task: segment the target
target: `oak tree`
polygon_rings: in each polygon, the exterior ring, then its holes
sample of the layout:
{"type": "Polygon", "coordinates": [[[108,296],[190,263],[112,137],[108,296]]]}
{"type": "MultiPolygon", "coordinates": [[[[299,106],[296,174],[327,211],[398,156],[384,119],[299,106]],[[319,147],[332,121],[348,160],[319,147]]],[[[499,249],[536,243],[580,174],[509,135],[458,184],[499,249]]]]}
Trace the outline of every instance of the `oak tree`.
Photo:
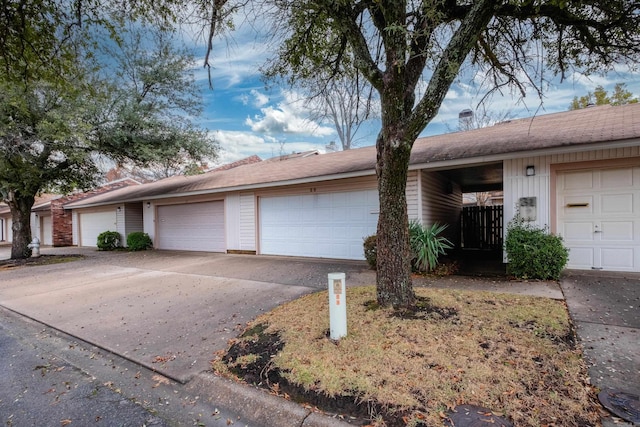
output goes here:
{"type": "MultiPolygon", "coordinates": [[[[524,94],[527,89],[543,90],[539,82],[549,73],[563,75],[574,68],[586,73],[609,70],[615,63],[637,64],[640,54],[640,8],[636,0],[614,0],[603,2],[568,0],[266,0],[247,3],[266,4],[265,13],[273,12],[274,29],[282,30],[284,39],[276,55],[282,70],[294,79],[312,73],[315,68],[333,69],[339,77],[343,58],[352,56],[354,66],[378,93],[381,105],[381,128],[376,141],[377,157],[376,170],[378,182],[380,212],[377,232],[378,240],[377,297],[381,304],[403,307],[412,305],[415,299],[411,279],[407,208],[405,192],[411,149],[417,137],[436,115],[449,88],[465,65],[481,71],[494,88],[512,87],[524,94]]],[[[226,0],[214,0],[211,37],[215,36],[220,23],[217,19],[225,16],[226,0]]]]}
{"type": "MultiPolygon", "coordinates": [[[[191,103],[186,91],[190,80],[183,75],[192,62],[176,56],[171,43],[157,45],[152,57],[144,56],[145,51],[123,42],[122,21],[106,12],[109,5],[91,1],[74,3],[52,0],[22,0],[0,4],[0,68],[0,199],[8,204],[11,211],[13,236],[11,258],[24,258],[30,255],[29,244],[31,240],[30,215],[36,195],[45,191],[65,192],[93,187],[101,176],[96,161],[106,158],[118,163],[131,162],[144,166],[177,153],[198,157],[204,153],[213,155],[210,142],[185,118],[197,112],[197,104],[191,103]],[[128,67],[121,68],[122,73],[101,73],[96,48],[103,43],[120,43],[123,53],[128,53],[128,67]],[[105,34],[113,36],[100,39],[105,34]]],[[[164,2],[154,3],[153,16],[161,19],[164,2]]]]}

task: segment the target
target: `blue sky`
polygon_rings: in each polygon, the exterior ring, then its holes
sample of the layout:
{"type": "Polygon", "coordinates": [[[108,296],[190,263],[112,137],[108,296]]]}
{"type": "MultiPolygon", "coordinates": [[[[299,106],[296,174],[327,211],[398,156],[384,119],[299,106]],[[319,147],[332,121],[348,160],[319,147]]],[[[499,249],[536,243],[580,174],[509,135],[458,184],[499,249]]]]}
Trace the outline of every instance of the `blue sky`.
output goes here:
{"type": "MultiPolygon", "coordinates": [[[[206,71],[202,66],[206,46],[201,41],[195,48],[197,66],[193,71],[202,90],[204,112],[198,123],[213,135],[220,145],[221,150],[217,164],[224,164],[255,154],[264,159],[282,154],[316,149],[323,152],[330,141],[340,142],[330,123],[320,123],[309,120],[309,112],[304,108],[301,95],[289,87],[275,87],[267,90],[258,71],[273,48],[249,29],[243,30],[241,24],[239,30],[227,38],[219,38],[215,42],[211,60],[213,67],[211,72],[214,88],[210,90],[206,71]]],[[[617,70],[604,76],[598,75],[585,76],[577,73],[568,75],[563,84],[556,78],[541,100],[532,90],[525,98],[513,97],[508,93],[494,95],[486,105],[486,109],[500,115],[509,114],[510,118],[521,118],[567,110],[573,97],[584,95],[599,85],[611,92],[616,83],[626,83],[627,87],[636,97],[640,96],[640,74],[629,74],[627,65],[621,65],[617,70]]],[[[474,82],[481,80],[482,76],[462,76],[450,89],[437,116],[422,133],[422,136],[446,133],[456,129],[458,122],[458,112],[468,108],[474,109],[486,92],[476,88],[474,82]]],[[[359,146],[373,145],[380,126],[376,120],[367,124],[359,133],[359,146]]]]}

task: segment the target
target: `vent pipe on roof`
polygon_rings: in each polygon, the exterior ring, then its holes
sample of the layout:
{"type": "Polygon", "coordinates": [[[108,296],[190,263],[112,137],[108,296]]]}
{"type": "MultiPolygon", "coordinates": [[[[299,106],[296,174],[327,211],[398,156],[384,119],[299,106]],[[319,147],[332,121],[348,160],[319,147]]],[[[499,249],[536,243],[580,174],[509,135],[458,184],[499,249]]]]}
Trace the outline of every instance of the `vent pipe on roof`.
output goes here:
{"type": "Polygon", "coordinates": [[[463,130],[468,130],[472,129],[473,120],[474,112],[470,109],[466,109],[459,112],[459,129],[465,131],[463,130]]]}

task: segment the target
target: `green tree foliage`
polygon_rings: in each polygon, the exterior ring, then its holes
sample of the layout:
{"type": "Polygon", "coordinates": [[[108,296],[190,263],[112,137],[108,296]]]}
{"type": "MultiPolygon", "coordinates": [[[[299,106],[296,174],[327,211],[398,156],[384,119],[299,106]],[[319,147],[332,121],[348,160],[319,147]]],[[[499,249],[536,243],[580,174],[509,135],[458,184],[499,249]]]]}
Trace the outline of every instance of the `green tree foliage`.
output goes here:
{"type": "Polygon", "coordinates": [[[206,131],[195,128],[191,120],[201,114],[202,101],[192,73],[193,56],[184,48],[179,47],[176,40],[168,32],[146,27],[142,29],[134,28],[119,37],[123,40],[121,46],[104,48],[109,61],[104,65],[105,74],[116,77],[102,80],[101,104],[96,112],[95,134],[98,146],[107,155],[122,164],[140,166],[156,171],[155,176],[159,178],[196,171],[202,163],[216,158],[218,147],[206,131]]]}
{"type": "Polygon", "coordinates": [[[613,92],[610,97],[608,93],[601,85],[596,86],[594,92],[589,92],[585,95],[580,97],[574,97],[570,105],[569,109],[572,110],[582,109],[592,105],[605,105],[609,104],[614,106],[635,103],[639,101],[638,97],[633,97],[633,93],[627,90],[625,83],[617,83],[614,88],[613,92]]]}
{"type": "MultiPolygon", "coordinates": [[[[282,30],[284,40],[270,66],[272,75],[280,74],[293,81],[317,74],[339,78],[343,73],[343,63],[352,64],[378,94],[381,105],[381,129],[377,137],[377,172],[380,212],[377,233],[377,301],[384,306],[407,307],[415,302],[411,280],[411,259],[406,198],[406,182],[411,151],[414,141],[436,115],[450,87],[464,66],[479,70],[493,89],[512,88],[524,94],[529,88],[541,93],[542,86],[535,86],[549,74],[565,75],[566,70],[577,68],[586,73],[607,71],[616,63],[637,64],[640,54],[640,14],[636,3],[628,0],[615,0],[604,2],[585,2],[576,0],[506,1],[487,0],[467,1],[444,0],[428,1],[365,0],[276,0],[250,3],[266,6],[260,12],[262,17],[271,12],[275,30],[282,30]]],[[[225,17],[226,0],[215,0],[213,17],[225,17]]],[[[213,21],[211,38],[219,26],[213,21]]]]}
{"type": "MultiPolygon", "coordinates": [[[[198,101],[194,94],[193,78],[185,73],[191,63],[185,52],[178,52],[160,30],[151,53],[142,47],[140,38],[126,39],[127,34],[121,20],[122,10],[108,10],[112,5],[95,1],[67,3],[54,0],[24,0],[19,2],[5,2],[0,5],[0,67],[0,198],[11,208],[13,233],[12,258],[23,258],[29,255],[27,244],[31,241],[30,214],[36,195],[44,191],[65,192],[93,187],[101,176],[95,161],[109,159],[120,163],[131,162],[141,165],[168,164],[174,168],[182,163],[197,162],[215,154],[215,147],[205,134],[192,126],[189,119],[198,113],[198,101]],[[117,73],[101,71],[98,47],[110,45],[120,63],[117,73]],[[104,38],[105,33],[111,34],[114,39],[104,38]]],[[[165,1],[148,4],[140,2],[130,12],[133,17],[151,16],[159,22],[172,15],[165,1]]]]}

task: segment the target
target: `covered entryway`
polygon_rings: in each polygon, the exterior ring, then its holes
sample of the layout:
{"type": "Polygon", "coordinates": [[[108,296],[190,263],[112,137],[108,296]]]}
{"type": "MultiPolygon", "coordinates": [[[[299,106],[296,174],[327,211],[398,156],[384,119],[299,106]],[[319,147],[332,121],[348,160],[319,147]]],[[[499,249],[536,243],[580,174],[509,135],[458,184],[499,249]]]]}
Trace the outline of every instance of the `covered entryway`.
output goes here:
{"type": "Polygon", "coordinates": [[[225,252],[224,201],[213,201],[196,203],[158,206],[156,218],[157,222],[157,230],[155,247],[159,249],[194,251],[225,252]]]}
{"type": "Polygon", "coordinates": [[[87,212],[79,213],[78,217],[80,237],[80,246],[95,247],[97,246],[97,238],[100,233],[107,231],[117,231],[117,223],[116,212],[115,208],[107,211],[87,212]]]}
{"type": "Polygon", "coordinates": [[[260,254],[346,259],[364,259],[363,248],[363,239],[376,232],[379,204],[377,190],[365,190],[359,191],[267,197],[259,198],[260,211],[260,254]]]}
{"type": "Polygon", "coordinates": [[[565,239],[565,244],[570,250],[568,268],[579,269],[591,269],[615,271],[640,271],[640,167],[635,166],[557,172],[557,199],[558,233],[565,239]]]}

